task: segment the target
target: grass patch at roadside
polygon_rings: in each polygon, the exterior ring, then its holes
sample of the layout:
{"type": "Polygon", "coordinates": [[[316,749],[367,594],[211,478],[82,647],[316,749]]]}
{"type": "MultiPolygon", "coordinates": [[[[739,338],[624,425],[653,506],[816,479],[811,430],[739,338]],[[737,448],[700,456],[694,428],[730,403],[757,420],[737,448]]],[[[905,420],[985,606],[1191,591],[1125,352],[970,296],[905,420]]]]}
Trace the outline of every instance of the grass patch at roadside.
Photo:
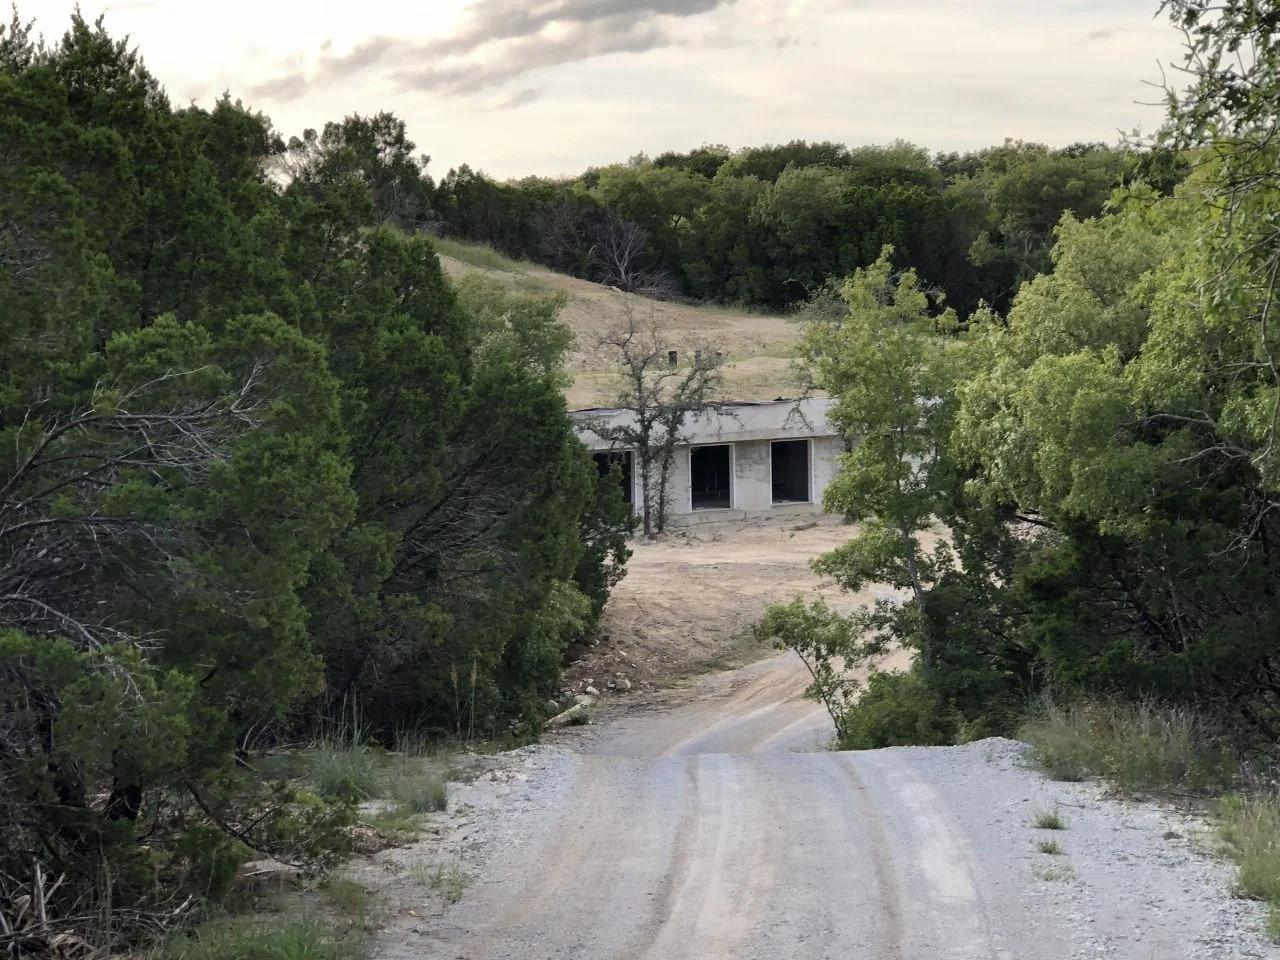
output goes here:
{"type": "MultiPolygon", "coordinates": [[[[1189,709],[1146,701],[1133,703],[1093,700],[1062,706],[1047,703],[1039,716],[1022,726],[1019,736],[1030,745],[1029,759],[1053,779],[1075,781],[1093,776],[1102,777],[1123,793],[1162,793],[1201,798],[1218,797],[1216,830],[1221,852],[1236,863],[1236,894],[1268,904],[1267,935],[1280,943],[1280,794],[1262,791],[1245,793],[1232,792],[1241,782],[1240,758],[1228,747],[1213,725],[1189,709]]],[[[1049,828],[1043,812],[1037,816],[1035,827],[1049,828]]],[[[1053,853],[1047,840],[1039,845],[1041,853],[1053,853]]]]}
{"type": "Polygon", "coordinates": [[[344,746],[324,744],[306,753],[308,763],[304,776],[314,784],[317,793],[324,797],[354,796],[362,801],[378,797],[383,789],[383,758],[372,748],[360,745],[344,746]]]}
{"type": "Polygon", "coordinates": [[[1052,856],[1062,855],[1064,851],[1060,844],[1055,840],[1049,840],[1039,841],[1038,848],[1039,852],[1052,856]]]}
{"type": "Polygon", "coordinates": [[[1081,701],[1064,707],[1048,702],[1038,717],[1023,725],[1018,737],[1031,745],[1030,759],[1052,779],[1075,782],[1091,776],[1102,776],[1124,792],[1152,792],[1171,790],[1207,795],[1231,787],[1238,766],[1230,751],[1223,746],[1212,726],[1189,709],[1146,702],[1081,701]]]}
{"type": "Polygon", "coordinates": [[[1033,826],[1038,829],[1051,830],[1066,830],[1066,823],[1059,810],[1055,808],[1034,812],[1033,817],[1033,826]]]}
{"type": "Polygon", "coordinates": [[[465,766],[457,763],[448,751],[441,749],[429,756],[421,747],[413,755],[385,750],[373,745],[326,742],[311,748],[273,755],[262,765],[269,774],[303,782],[321,796],[336,798],[352,798],[360,802],[383,801],[363,818],[369,825],[399,833],[415,830],[421,825],[418,815],[445,811],[448,805],[447,780],[451,773],[466,775],[465,766]]]}
{"type": "Polygon", "coordinates": [[[1223,798],[1219,807],[1218,836],[1222,841],[1226,852],[1238,865],[1236,881],[1237,893],[1242,896],[1263,901],[1270,905],[1267,932],[1272,940],[1280,940],[1280,797],[1273,795],[1256,795],[1230,794],[1223,798]]]}
{"type": "Polygon", "coordinates": [[[330,877],[322,884],[321,889],[332,904],[345,914],[358,917],[363,915],[368,911],[370,898],[367,890],[359,884],[351,880],[339,877],[330,877]]]}
{"type": "Polygon", "coordinates": [[[387,798],[395,804],[401,811],[419,814],[446,810],[448,805],[448,789],[445,779],[435,773],[425,772],[402,771],[393,778],[387,790],[387,798]]]}
{"type": "Polygon", "coordinates": [[[1066,882],[1075,878],[1075,871],[1069,864],[1054,864],[1033,867],[1033,874],[1036,879],[1049,882],[1066,882]]]}
{"type": "Polygon", "coordinates": [[[208,920],[169,938],[146,955],[146,960],[366,960],[370,955],[369,943],[360,937],[336,935],[317,919],[285,920],[244,917],[238,918],[221,917],[208,920]]]}
{"type": "Polygon", "coordinates": [[[435,893],[447,904],[453,904],[460,900],[471,880],[470,876],[456,861],[417,861],[410,866],[409,871],[414,880],[435,893]]]}

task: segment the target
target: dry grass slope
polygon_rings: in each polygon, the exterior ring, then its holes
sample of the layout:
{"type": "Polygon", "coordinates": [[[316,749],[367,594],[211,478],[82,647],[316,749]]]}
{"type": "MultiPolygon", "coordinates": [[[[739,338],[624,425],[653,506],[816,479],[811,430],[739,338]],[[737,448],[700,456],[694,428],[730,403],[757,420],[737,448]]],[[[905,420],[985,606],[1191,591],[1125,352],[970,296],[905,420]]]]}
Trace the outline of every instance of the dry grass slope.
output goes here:
{"type": "Polygon", "coordinates": [[[800,330],[787,318],[724,308],[661,302],[622,293],[595,283],[558,274],[535,265],[508,260],[487,247],[448,241],[436,242],[444,272],[456,279],[472,271],[482,272],[515,290],[561,292],[569,299],[562,316],[577,338],[566,363],[573,379],[566,396],[572,409],[612,405],[620,389],[613,363],[596,348],[602,333],[621,325],[628,305],[643,322],[652,319],[669,338],[669,347],[684,356],[697,349],[717,350],[724,354],[726,398],[737,400],[765,400],[796,395],[801,387],[793,363],[800,330]]]}

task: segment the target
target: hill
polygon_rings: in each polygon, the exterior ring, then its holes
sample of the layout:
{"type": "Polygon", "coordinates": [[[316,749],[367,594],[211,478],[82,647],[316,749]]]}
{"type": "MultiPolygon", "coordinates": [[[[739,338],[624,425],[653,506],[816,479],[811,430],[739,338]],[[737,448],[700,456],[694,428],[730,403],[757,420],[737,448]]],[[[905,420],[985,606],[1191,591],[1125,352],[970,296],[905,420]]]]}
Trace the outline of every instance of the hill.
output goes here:
{"type": "Polygon", "coordinates": [[[741,310],[658,301],[620,292],[596,283],[560,274],[531,263],[508,260],[485,246],[437,240],[438,255],[444,271],[455,280],[474,270],[496,279],[512,290],[564,293],[568,301],[561,316],[576,337],[565,363],[573,379],[565,394],[572,410],[613,404],[620,388],[614,361],[599,347],[600,336],[624,323],[628,306],[642,319],[653,321],[668,339],[669,348],[684,354],[697,349],[721,350],[725,358],[725,395],[733,400],[764,400],[794,395],[801,389],[794,364],[800,327],[787,317],[741,310]]]}

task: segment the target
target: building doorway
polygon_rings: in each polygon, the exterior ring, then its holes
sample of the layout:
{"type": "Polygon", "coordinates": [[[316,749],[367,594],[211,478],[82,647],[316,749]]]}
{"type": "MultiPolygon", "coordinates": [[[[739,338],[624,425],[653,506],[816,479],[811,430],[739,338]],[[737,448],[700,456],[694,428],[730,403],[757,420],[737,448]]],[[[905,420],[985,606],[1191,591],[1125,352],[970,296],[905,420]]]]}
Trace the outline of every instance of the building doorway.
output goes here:
{"type": "Polygon", "coordinates": [[[615,464],[620,466],[621,480],[621,486],[624,498],[627,503],[634,505],[634,456],[631,451],[611,452],[594,452],[593,457],[600,476],[605,476],[612,470],[615,464]]]}
{"type": "Polygon", "coordinates": [[[730,509],[732,505],[732,446],[727,444],[692,448],[690,452],[691,505],[693,510],[730,509]]]}
{"type": "Polygon", "coordinates": [[[771,444],[771,465],[772,503],[778,504],[811,502],[810,440],[776,441],[771,444]]]}

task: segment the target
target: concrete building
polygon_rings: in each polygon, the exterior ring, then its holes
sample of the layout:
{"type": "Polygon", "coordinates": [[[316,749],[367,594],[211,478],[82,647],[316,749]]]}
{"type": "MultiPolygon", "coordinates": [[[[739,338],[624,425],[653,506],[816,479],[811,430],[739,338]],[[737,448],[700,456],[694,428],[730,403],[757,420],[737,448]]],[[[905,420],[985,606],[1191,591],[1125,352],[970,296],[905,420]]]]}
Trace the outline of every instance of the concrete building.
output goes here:
{"type": "MultiPolygon", "coordinates": [[[[723,403],[687,423],[676,451],[670,482],[669,519],[676,525],[776,511],[802,513],[820,510],[824,490],[839,468],[838,459],[844,451],[844,442],[826,417],[833,401],[825,398],[723,403]]],[[[634,422],[634,415],[628,410],[602,408],[574,411],[581,438],[594,453],[603,472],[614,462],[621,463],[625,494],[639,513],[643,496],[633,451],[600,435],[605,429],[634,422]]]]}

